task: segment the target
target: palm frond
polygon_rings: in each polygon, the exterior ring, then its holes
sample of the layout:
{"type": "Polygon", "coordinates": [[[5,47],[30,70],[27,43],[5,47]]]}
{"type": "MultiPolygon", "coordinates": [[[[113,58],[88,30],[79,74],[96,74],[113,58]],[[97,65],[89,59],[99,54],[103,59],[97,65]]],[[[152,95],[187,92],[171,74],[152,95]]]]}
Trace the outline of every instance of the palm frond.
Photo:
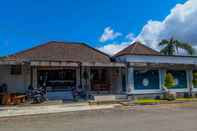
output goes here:
{"type": "Polygon", "coordinates": [[[164,55],[174,55],[175,51],[175,50],[172,45],[167,45],[167,46],[160,50],[160,53],[164,55]]]}
{"type": "Polygon", "coordinates": [[[169,44],[169,41],[167,40],[162,40],[159,44],[159,46],[164,46],[169,44]]]}
{"type": "Polygon", "coordinates": [[[183,49],[190,55],[196,54],[195,53],[195,49],[192,47],[193,46],[187,43],[182,43],[180,44],[179,44],[178,48],[182,48],[183,49]]]}

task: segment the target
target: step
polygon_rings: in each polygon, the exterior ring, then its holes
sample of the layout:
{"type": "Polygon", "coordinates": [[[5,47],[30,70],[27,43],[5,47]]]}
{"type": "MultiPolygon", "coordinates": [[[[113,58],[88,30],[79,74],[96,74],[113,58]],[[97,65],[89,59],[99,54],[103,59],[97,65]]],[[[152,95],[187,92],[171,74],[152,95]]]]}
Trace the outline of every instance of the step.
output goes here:
{"type": "Polygon", "coordinates": [[[94,101],[114,101],[118,100],[127,99],[127,95],[121,95],[117,94],[119,95],[94,95],[94,101]]]}

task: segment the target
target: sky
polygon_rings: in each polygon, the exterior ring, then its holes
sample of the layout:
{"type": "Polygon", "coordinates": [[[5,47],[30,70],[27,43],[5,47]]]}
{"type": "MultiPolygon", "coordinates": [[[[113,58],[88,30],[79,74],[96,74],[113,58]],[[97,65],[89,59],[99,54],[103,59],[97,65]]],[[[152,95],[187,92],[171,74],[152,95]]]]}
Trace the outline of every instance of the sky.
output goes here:
{"type": "Polygon", "coordinates": [[[145,44],[155,49],[158,49],[157,44],[161,39],[165,39],[173,36],[174,37],[183,41],[189,42],[195,46],[197,42],[197,21],[195,17],[197,16],[197,0],[41,0],[7,0],[5,1],[1,1],[0,8],[0,55],[7,55],[41,44],[54,40],[59,41],[69,41],[84,42],[102,51],[111,55],[115,53],[129,45],[134,41],[139,40],[145,44]]]}

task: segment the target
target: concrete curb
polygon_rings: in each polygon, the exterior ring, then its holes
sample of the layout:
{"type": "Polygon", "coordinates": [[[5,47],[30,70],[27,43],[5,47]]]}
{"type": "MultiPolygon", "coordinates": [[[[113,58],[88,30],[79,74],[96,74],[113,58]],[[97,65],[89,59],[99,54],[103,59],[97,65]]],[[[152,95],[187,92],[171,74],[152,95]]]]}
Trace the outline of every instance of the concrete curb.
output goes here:
{"type": "Polygon", "coordinates": [[[88,104],[83,103],[85,104],[69,104],[55,105],[43,106],[39,106],[21,107],[1,107],[0,110],[0,117],[9,117],[18,116],[29,115],[46,114],[56,113],[67,112],[83,111],[90,110],[110,109],[116,107],[117,105],[118,104],[101,105],[90,105],[87,103],[88,104]]]}

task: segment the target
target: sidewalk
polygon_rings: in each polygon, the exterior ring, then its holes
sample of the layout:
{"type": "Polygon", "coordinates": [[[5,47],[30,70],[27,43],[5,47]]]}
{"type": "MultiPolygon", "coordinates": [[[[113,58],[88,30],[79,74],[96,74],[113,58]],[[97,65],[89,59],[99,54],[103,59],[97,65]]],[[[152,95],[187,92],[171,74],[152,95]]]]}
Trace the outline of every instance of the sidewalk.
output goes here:
{"type": "Polygon", "coordinates": [[[90,105],[87,103],[70,103],[68,104],[64,104],[52,105],[32,106],[16,107],[18,106],[6,107],[0,107],[0,117],[8,117],[15,116],[28,115],[45,114],[53,113],[68,112],[79,111],[92,110],[107,109],[114,108],[117,104],[99,105],[90,105]]]}

